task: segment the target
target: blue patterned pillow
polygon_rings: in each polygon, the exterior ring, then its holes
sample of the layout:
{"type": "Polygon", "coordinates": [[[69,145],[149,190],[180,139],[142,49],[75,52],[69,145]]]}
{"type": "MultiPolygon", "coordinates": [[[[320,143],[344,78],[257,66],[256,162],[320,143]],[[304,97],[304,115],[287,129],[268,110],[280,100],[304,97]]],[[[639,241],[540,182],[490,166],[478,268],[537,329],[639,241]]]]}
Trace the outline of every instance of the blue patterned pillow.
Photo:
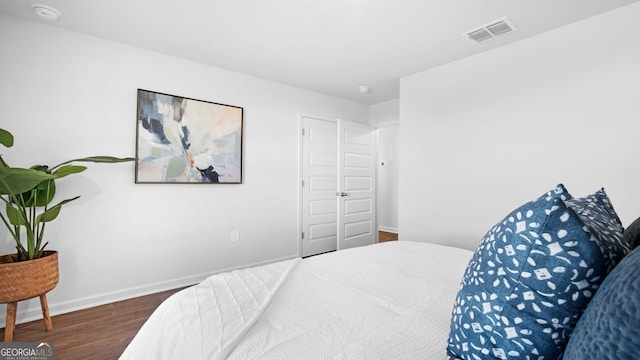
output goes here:
{"type": "Polygon", "coordinates": [[[602,255],[605,259],[606,273],[609,273],[617,263],[619,263],[623,256],[629,252],[630,248],[623,235],[624,228],[607,195],[604,189],[601,189],[595,193],[581,198],[573,199],[566,201],[566,205],[574,211],[585,225],[590,235],[590,240],[598,246],[602,255]]]}
{"type": "Polygon", "coordinates": [[[584,360],[588,359],[607,360],[636,360],[640,358],[640,278],[637,273],[640,268],[640,248],[637,248],[623,259],[607,277],[580,319],[568,343],[563,360],[584,360]]]}
{"type": "Polygon", "coordinates": [[[449,355],[467,360],[520,358],[527,359],[554,359],[561,356],[571,333],[581,314],[607,273],[629,251],[619,229],[609,225],[619,221],[604,192],[586,198],[574,200],[561,183],[553,190],[533,201],[522,205],[493,227],[483,238],[466,271],[454,305],[447,351],[449,355]],[[605,202],[609,205],[601,208],[605,202]]]}
{"type": "Polygon", "coordinates": [[[625,240],[630,246],[633,250],[640,245],[640,216],[626,228],[623,233],[625,240]]]}

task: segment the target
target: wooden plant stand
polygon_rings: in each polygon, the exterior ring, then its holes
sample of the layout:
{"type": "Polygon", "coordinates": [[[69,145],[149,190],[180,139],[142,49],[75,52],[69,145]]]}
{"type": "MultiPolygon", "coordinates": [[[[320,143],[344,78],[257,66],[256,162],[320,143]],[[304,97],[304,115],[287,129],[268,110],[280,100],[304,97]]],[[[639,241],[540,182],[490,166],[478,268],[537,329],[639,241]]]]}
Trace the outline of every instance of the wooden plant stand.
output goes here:
{"type": "Polygon", "coordinates": [[[11,261],[15,258],[14,254],[0,256],[0,303],[7,303],[7,309],[6,323],[4,341],[9,342],[13,341],[13,334],[15,327],[15,323],[17,312],[17,302],[24,300],[39,297],[46,331],[52,331],[53,327],[48,307],[48,303],[46,297],[46,293],[53,289],[57,284],[59,279],[58,264],[58,253],[55,251],[46,251],[44,256],[34,260],[17,262],[11,261]]]}
{"type": "MultiPolygon", "coordinates": [[[[6,324],[4,338],[4,342],[13,342],[13,334],[15,327],[15,323],[17,311],[17,302],[7,303],[7,309],[6,324]]],[[[41,305],[44,323],[46,331],[53,331],[53,326],[52,321],[49,313],[47,300],[46,297],[46,293],[39,296],[41,305]]]]}

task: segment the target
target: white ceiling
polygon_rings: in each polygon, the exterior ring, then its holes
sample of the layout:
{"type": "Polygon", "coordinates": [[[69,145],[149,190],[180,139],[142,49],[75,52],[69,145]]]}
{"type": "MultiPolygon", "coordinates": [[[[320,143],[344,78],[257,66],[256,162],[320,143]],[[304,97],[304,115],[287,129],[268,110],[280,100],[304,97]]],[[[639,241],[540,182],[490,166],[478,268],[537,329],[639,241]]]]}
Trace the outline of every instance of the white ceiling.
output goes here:
{"type": "Polygon", "coordinates": [[[367,104],[373,104],[399,97],[399,78],[484,51],[599,14],[640,0],[345,0],[51,0],[0,0],[0,13],[27,19],[239,72],[367,104]],[[512,20],[518,31],[474,45],[461,34],[506,16],[512,20]],[[61,12],[61,17],[55,21],[40,19],[31,9],[30,4],[35,2],[52,6],[61,12]],[[358,85],[369,85],[372,92],[363,94],[358,91],[358,85]]]}

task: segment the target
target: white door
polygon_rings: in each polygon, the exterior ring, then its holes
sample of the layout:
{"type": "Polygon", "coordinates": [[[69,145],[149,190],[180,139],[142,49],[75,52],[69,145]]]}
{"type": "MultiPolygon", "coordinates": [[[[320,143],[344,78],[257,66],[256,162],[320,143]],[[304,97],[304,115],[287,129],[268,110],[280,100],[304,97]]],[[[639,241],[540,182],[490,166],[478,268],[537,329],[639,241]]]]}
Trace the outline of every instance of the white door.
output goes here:
{"type": "Polygon", "coordinates": [[[308,256],[330,251],[371,244],[377,241],[377,231],[375,208],[375,141],[374,130],[368,126],[341,120],[337,121],[302,115],[301,168],[301,238],[302,256],[308,256]]]}
{"type": "Polygon", "coordinates": [[[374,129],[366,125],[339,120],[338,152],[339,156],[338,163],[338,229],[337,233],[338,245],[338,250],[377,243],[377,235],[375,193],[375,134],[374,129]]]}
{"type": "Polygon", "coordinates": [[[302,120],[302,202],[302,256],[308,256],[330,251],[337,250],[337,171],[337,122],[304,116],[302,120]]]}

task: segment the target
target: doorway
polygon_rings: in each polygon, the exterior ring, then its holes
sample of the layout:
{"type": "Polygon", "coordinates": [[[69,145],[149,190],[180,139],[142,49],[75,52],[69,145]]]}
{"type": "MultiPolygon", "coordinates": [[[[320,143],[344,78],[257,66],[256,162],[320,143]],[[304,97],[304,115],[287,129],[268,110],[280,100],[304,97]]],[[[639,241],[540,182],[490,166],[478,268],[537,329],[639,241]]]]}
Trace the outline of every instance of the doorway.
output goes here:
{"type": "Polygon", "coordinates": [[[336,120],[307,115],[300,115],[301,131],[301,178],[300,231],[301,256],[309,256],[325,252],[372,244],[377,242],[376,208],[375,199],[375,130],[367,125],[341,120],[336,120]]]}

